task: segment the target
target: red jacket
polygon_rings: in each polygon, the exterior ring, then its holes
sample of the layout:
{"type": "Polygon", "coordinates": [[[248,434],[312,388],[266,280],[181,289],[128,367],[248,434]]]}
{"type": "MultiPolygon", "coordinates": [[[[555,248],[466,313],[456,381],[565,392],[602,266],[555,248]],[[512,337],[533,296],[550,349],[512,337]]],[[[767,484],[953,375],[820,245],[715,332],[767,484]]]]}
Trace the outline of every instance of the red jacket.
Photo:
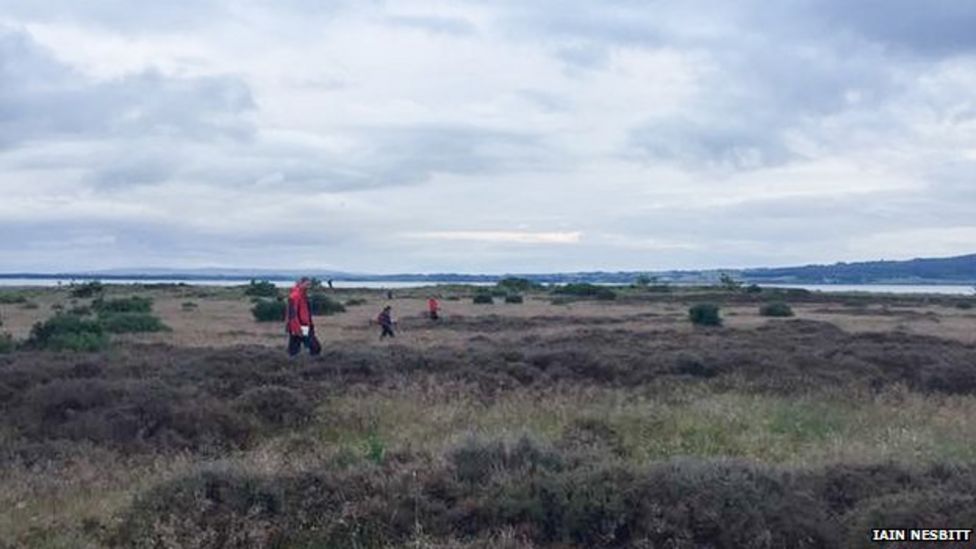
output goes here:
{"type": "Polygon", "coordinates": [[[437,312],[439,308],[439,305],[436,299],[430,298],[428,301],[428,308],[430,312],[437,312]]]}
{"type": "Polygon", "coordinates": [[[301,336],[301,326],[313,326],[312,316],[306,291],[297,285],[291,291],[288,298],[286,325],[287,330],[290,335],[301,336]]]}

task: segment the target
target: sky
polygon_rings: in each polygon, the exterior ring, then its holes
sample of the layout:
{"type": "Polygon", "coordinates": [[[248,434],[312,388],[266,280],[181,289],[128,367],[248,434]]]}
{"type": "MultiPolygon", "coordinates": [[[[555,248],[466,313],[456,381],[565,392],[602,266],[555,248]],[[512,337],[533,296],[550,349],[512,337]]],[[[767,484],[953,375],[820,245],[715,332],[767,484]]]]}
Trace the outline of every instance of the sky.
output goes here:
{"type": "Polygon", "coordinates": [[[516,1],[172,0],[154,3],[120,0],[0,0],[0,272],[89,270],[133,267],[327,269],[361,272],[529,272],[727,268],[956,255],[976,252],[976,2],[965,0],[702,0],[516,1]]]}

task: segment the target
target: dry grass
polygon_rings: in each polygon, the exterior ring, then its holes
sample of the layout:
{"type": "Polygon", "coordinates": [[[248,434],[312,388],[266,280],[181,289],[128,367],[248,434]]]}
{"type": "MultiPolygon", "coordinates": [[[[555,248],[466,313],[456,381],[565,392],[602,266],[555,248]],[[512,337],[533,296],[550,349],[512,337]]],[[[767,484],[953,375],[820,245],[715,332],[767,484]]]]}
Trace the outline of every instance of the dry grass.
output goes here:
{"type": "MultiPolygon", "coordinates": [[[[593,372],[573,370],[573,364],[556,364],[571,373],[517,384],[502,374],[510,366],[489,360],[534,340],[543,342],[532,352],[554,354],[560,360],[586,360],[571,345],[604,345],[595,356],[610,356],[631,337],[636,357],[640,352],[684,352],[709,354],[759,352],[762,357],[796,360],[790,367],[799,372],[810,365],[789,348],[812,344],[761,328],[780,321],[761,317],[754,302],[724,305],[725,331],[697,333],[686,320],[688,299],[585,301],[553,306],[546,296],[530,295],[524,304],[473,305],[469,299],[442,301],[444,321],[434,324],[424,318],[427,290],[399,292],[392,302],[402,328],[395,343],[380,342],[371,320],[386,301],[382,292],[341,290],[338,300],[367,299],[344,314],[317,319],[319,335],[338,353],[328,360],[350,362],[340,366],[310,360],[274,363],[270,349],[226,349],[242,345],[283,346],[282,325],[253,322],[249,302],[233,289],[176,288],[137,292],[154,298],[154,310],[173,332],[121,336],[119,350],[102,358],[119,362],[118,370],[138,369],[142,354],[161,368],[202,368],[191,384],[231,387],[237,374],[244,383],[269,384],[262,372],[319,400],[311,423],[271,430],[246,447],[217,455],[195,451],[134,453],[86,442],[43,440],[65,451],[29,463],[9,462],[0,473],[0,546],[101,547],[135,500],[163,483],[213,468],[266,478],[316,473],[325,463],[359,469],[423,458],[444,468],[452,451],[472,439],[514,441],[524,437],[572,455],[597,456],[595,466],[650,467],[686,456],[719,460],[730,458],[803,472],[841,465],[896,463],[914,467],[930,464],[976,468],[976,394],[938,394],[891,383],[873,389],[863,383],[843,384],[842,370],[826,372],[841,381],[832,385],[790,393],[759,386],[755,379],[685,377],[665,382],[636,375],[638,368],[655,366],[620,354],[632,364],[597,364],[606,369],[631,368],[602,383],[593,372]],[[303,371],[333,376],[304,386],[303,371]],[[409,364],[418,357],[433,360],[417,372],[409,364]],[[175,347],[143,348],[129,343],[166,343],[175,347]],[[377,361],[357,371],[356,362],[377,361]],[[442,363],[446,356],[464,364],[442,363]],[[628,378],[645,380],[629,386],[628,378]]],[[[976,339],[976,314],[944,304],[846,306],[840,299],[791,304],[798,319],[827,321],[849,333],[916,334],[961,342],[941,351],[938,344],[905,338],[886,339],[863,351],[839,335],[825,344],[846,350],[837,360],[872,357],[895,373],[912,361],[898,361],[902,354],[944,353],[943,361],[970,354],[976,339]]],[[[33,323],[52,315],[52,305],[73,306],[65,290],[32,291],[37,310],[15,304],[0,304],[6,330],[23,339],[33,323]]],[[[453,540],[419,531],[410,540],[417,547],[531,547],[524,529],[503,525],[476,540],[459,536],[453,540]]],[[[20,434],[7,422],[0,422],[0,446],[23,444],[20,434]]],[[[49,371],[73,371],[76,355],[58,355],[49,371]]],[[[513,361],[513,368],[535,368],[529,356],[513,361]]],[[[148,368],[144,374],[170,384],[165,374],[148,368]]],[[[113,288],[114,295],[132,295],[130,290],[113,288]]]]}

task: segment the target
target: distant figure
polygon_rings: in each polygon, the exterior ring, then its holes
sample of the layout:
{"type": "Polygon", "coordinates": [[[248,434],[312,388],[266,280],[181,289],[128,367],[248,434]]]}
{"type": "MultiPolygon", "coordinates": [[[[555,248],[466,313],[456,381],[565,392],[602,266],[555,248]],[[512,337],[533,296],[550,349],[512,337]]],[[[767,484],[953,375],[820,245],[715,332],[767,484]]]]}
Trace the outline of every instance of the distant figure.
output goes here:
{"type": "Polygon", "coordinates": [[[333,281],[330,277],[327,282],[329,289],[334,289],[333,285],[333,281]]]}
{"type": "Polygon", "coordinates": [[[434,321],[439,320],[439,304],[437,300],[432,296],[428,300],[428,306],[429,318],[434,321]]]}
{"type": "Polygon", "coordinates": [[[315,335],[312,315],[307,293],[312,284],[311,280],[306,277],[302,277],[291,290],[288,299],[287,307],[286,330],[289,336],[288,349],[289,356],[294,356],[300,353],[302,345],[308,348],[310,355],[318,355],[321,351],[321,345],[315,335]]]}
{"type": "Polygon", "coordinates": [[[392,300],[393,298],[393,294],[392,290],[387,290],[387,299],[392,300]]]}
{"type": "Polygon", "coordinates": [[[393,328],[395,324],[395,321],[392,315],[392,311],[391,306],[387,305],[384,308],[378,316],[377,321],[381,327],[381,333],[380,338],[381,340],[386,337],[396,337],[393,328]]]}

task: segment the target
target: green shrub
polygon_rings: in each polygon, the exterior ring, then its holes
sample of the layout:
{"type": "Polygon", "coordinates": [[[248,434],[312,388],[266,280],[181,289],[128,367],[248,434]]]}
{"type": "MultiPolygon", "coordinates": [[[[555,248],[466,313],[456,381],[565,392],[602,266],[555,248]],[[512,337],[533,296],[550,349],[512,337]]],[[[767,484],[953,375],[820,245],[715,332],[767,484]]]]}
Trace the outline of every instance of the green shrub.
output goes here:
{"type": "Polygon", "coordinates": [[[77,298],[91,298],[100,295],[104,292],[105,286],[98,280],[80,284],[74,287],[71,291],[71,296],[77,298]]]}
{"type": "Polygon", "coordinates": [[[123,313],[147,313],[151,312],[153,302],[151,298],[136,296],[132,296],[127,298],[117,298],[108,300],[96,299],[92,304],[93,309],[100,314],[123,313]]]}
{"type": "Polygon", "coordinates": [[[159,318],[151,314],[136,312],[123,312],[121,313],[112,313],[100,315],[98,320],[104,327],[107,332],[112,333],[140,333],[151,332],[170,331],[170,328],[163,323],[159,318]]]}
{"type": "Polygon", "coordinates": [[[568,295],[584,297],[591,297],[596,296],[600,289],[600,287],[589,283],[570,283],[565,285],[556,287],[553,291],[553,293],[561,295],[568,295]]]}
{"type": "Polygon", "coordinates": [[[773,317],[790,317],[794,315],[792,308],[786,302],[772,302],[761,305],[759,309],[760,316],[773,317]]]}
{"type": "Polygon", "coordinates": [[[91,315],[93,312],[91,307],[85,306],[74,306],[68,310],[68,314],[79,316],[83,316],[82,317],[91,315]]]}
{"type": "Polygon", "coordinates": [[[302,394],[290,388],[274,385],[265,385],[244,391],[235,401],[233,406],[236,411],[252,415],[268,426],[283,427],[296,427],[306,422],[311,418],[314,411],[314,403],[309,400],[302,394]]]}
{"type": "Polygon", "coordinates": [[[346,312],[346,308],[339,302],[334,300],[324,293],[314,292],[309,295],[309,305],[311,309],[311,313],[316,316],[323,316],[336,314],[346,312]]]}
{"type": "Polygon", "coordinates": [[[30,348],[56,350],[94,351],[105,348],[108,344],[108,338],[101,323],[93,320],[87,320],[75,315],[59,314],[43,322],[39,322],[34,325],[27,343],[30,348]]]}
{"type": "Polygon", "coordinates": [[[24,310],[34,310],[39,309],[39,304],[33,301],[26,301],[21,304],[20,308],[24,310]]]}
{"type": "Polygon", "coordinates": [[[956,308],[963,310],[967,310],[972,309],[974,305],[971,301],[960,301],[955,304],[956,308]]]}
{"type": "Polygon", "coordinates": [[[505,296],[505,303],[516,304],[523,304],[524,300],[522,295],[514,294],[505,296]]]}
{"type": "Polygon", "coordinates": [[[719,313],[719,307],[711,303],[700,303],[692,306],[689,310],[689,317],[692,323],[696,325],[707,326],[719,326],[723,323],[719,313]]]}
{"type": "Polygon", "coordinates": [[[192,301],[186,301],[181,304],[181,309],[188,312],[197,310],[199,307],[197,303],[192,301]]]}
{"type": "Polygon", "coordinates": [[[745,292],[748,293],[753,294],[757,294],[762,292],[762,288],[758,285],[754,283],[749,285],[745,288],[745,292]]]}
{"type": "Polygon", "coordinates": [[[0,354],[11,353],[15,348],[15,343],[11,335],[7,333],[2,333],[0,336],[0,354]]]}
{"type": "Polygon", "coordinates": [[[659,293],[669,293],[672,289],[670,285],[666,284],[655,284],[648,287],[648,292],[659,293]]]}
{"type": "Polygon", "coordinates": [[[542,288],[541,284],[524,278],[514,277],[507,277],[497,282],[497,287],[508,292],[520,293],[540,289],[542,288]]]}
{"type": "Polygon", "coordinates": [[[599,300],[614,300],[617,298],[617,294],[612,289],[605,287],[600,287],[597,291],[594,297],[599,300]]]}
{"type": "Polygon", "coordinates": [[[364,305],[368,303],[366,299],[358,298],[353,298],[346,301],[345,304],[347,307],[358,306],[364,305]]]}
{"type": "Polygon", "coordinates": [[[493,295],[486,293],[477,293],[473,298],[473,304],[493,304],[493,295]]]}
{"type": "Polygon", "coordinates": [[[271,282],[266,280],[258,281],[252,279],[245,288],[244,295],[255,297],[268,297],[275,298],[279,297],[278,288],[271,282]]]}
{"type": "Polygon", "coordinates": [[[0,304],[21,304],[27,302],[27,297],[21,293],[15,292],[0,292],[0,304]]]}
{"type": "Polygon", "coordinates": [[[276,322],[285,320],[287,304],[281,300],[265,300],[258,300],[251,310],[252,314],[257,322],[276,322]]]}

